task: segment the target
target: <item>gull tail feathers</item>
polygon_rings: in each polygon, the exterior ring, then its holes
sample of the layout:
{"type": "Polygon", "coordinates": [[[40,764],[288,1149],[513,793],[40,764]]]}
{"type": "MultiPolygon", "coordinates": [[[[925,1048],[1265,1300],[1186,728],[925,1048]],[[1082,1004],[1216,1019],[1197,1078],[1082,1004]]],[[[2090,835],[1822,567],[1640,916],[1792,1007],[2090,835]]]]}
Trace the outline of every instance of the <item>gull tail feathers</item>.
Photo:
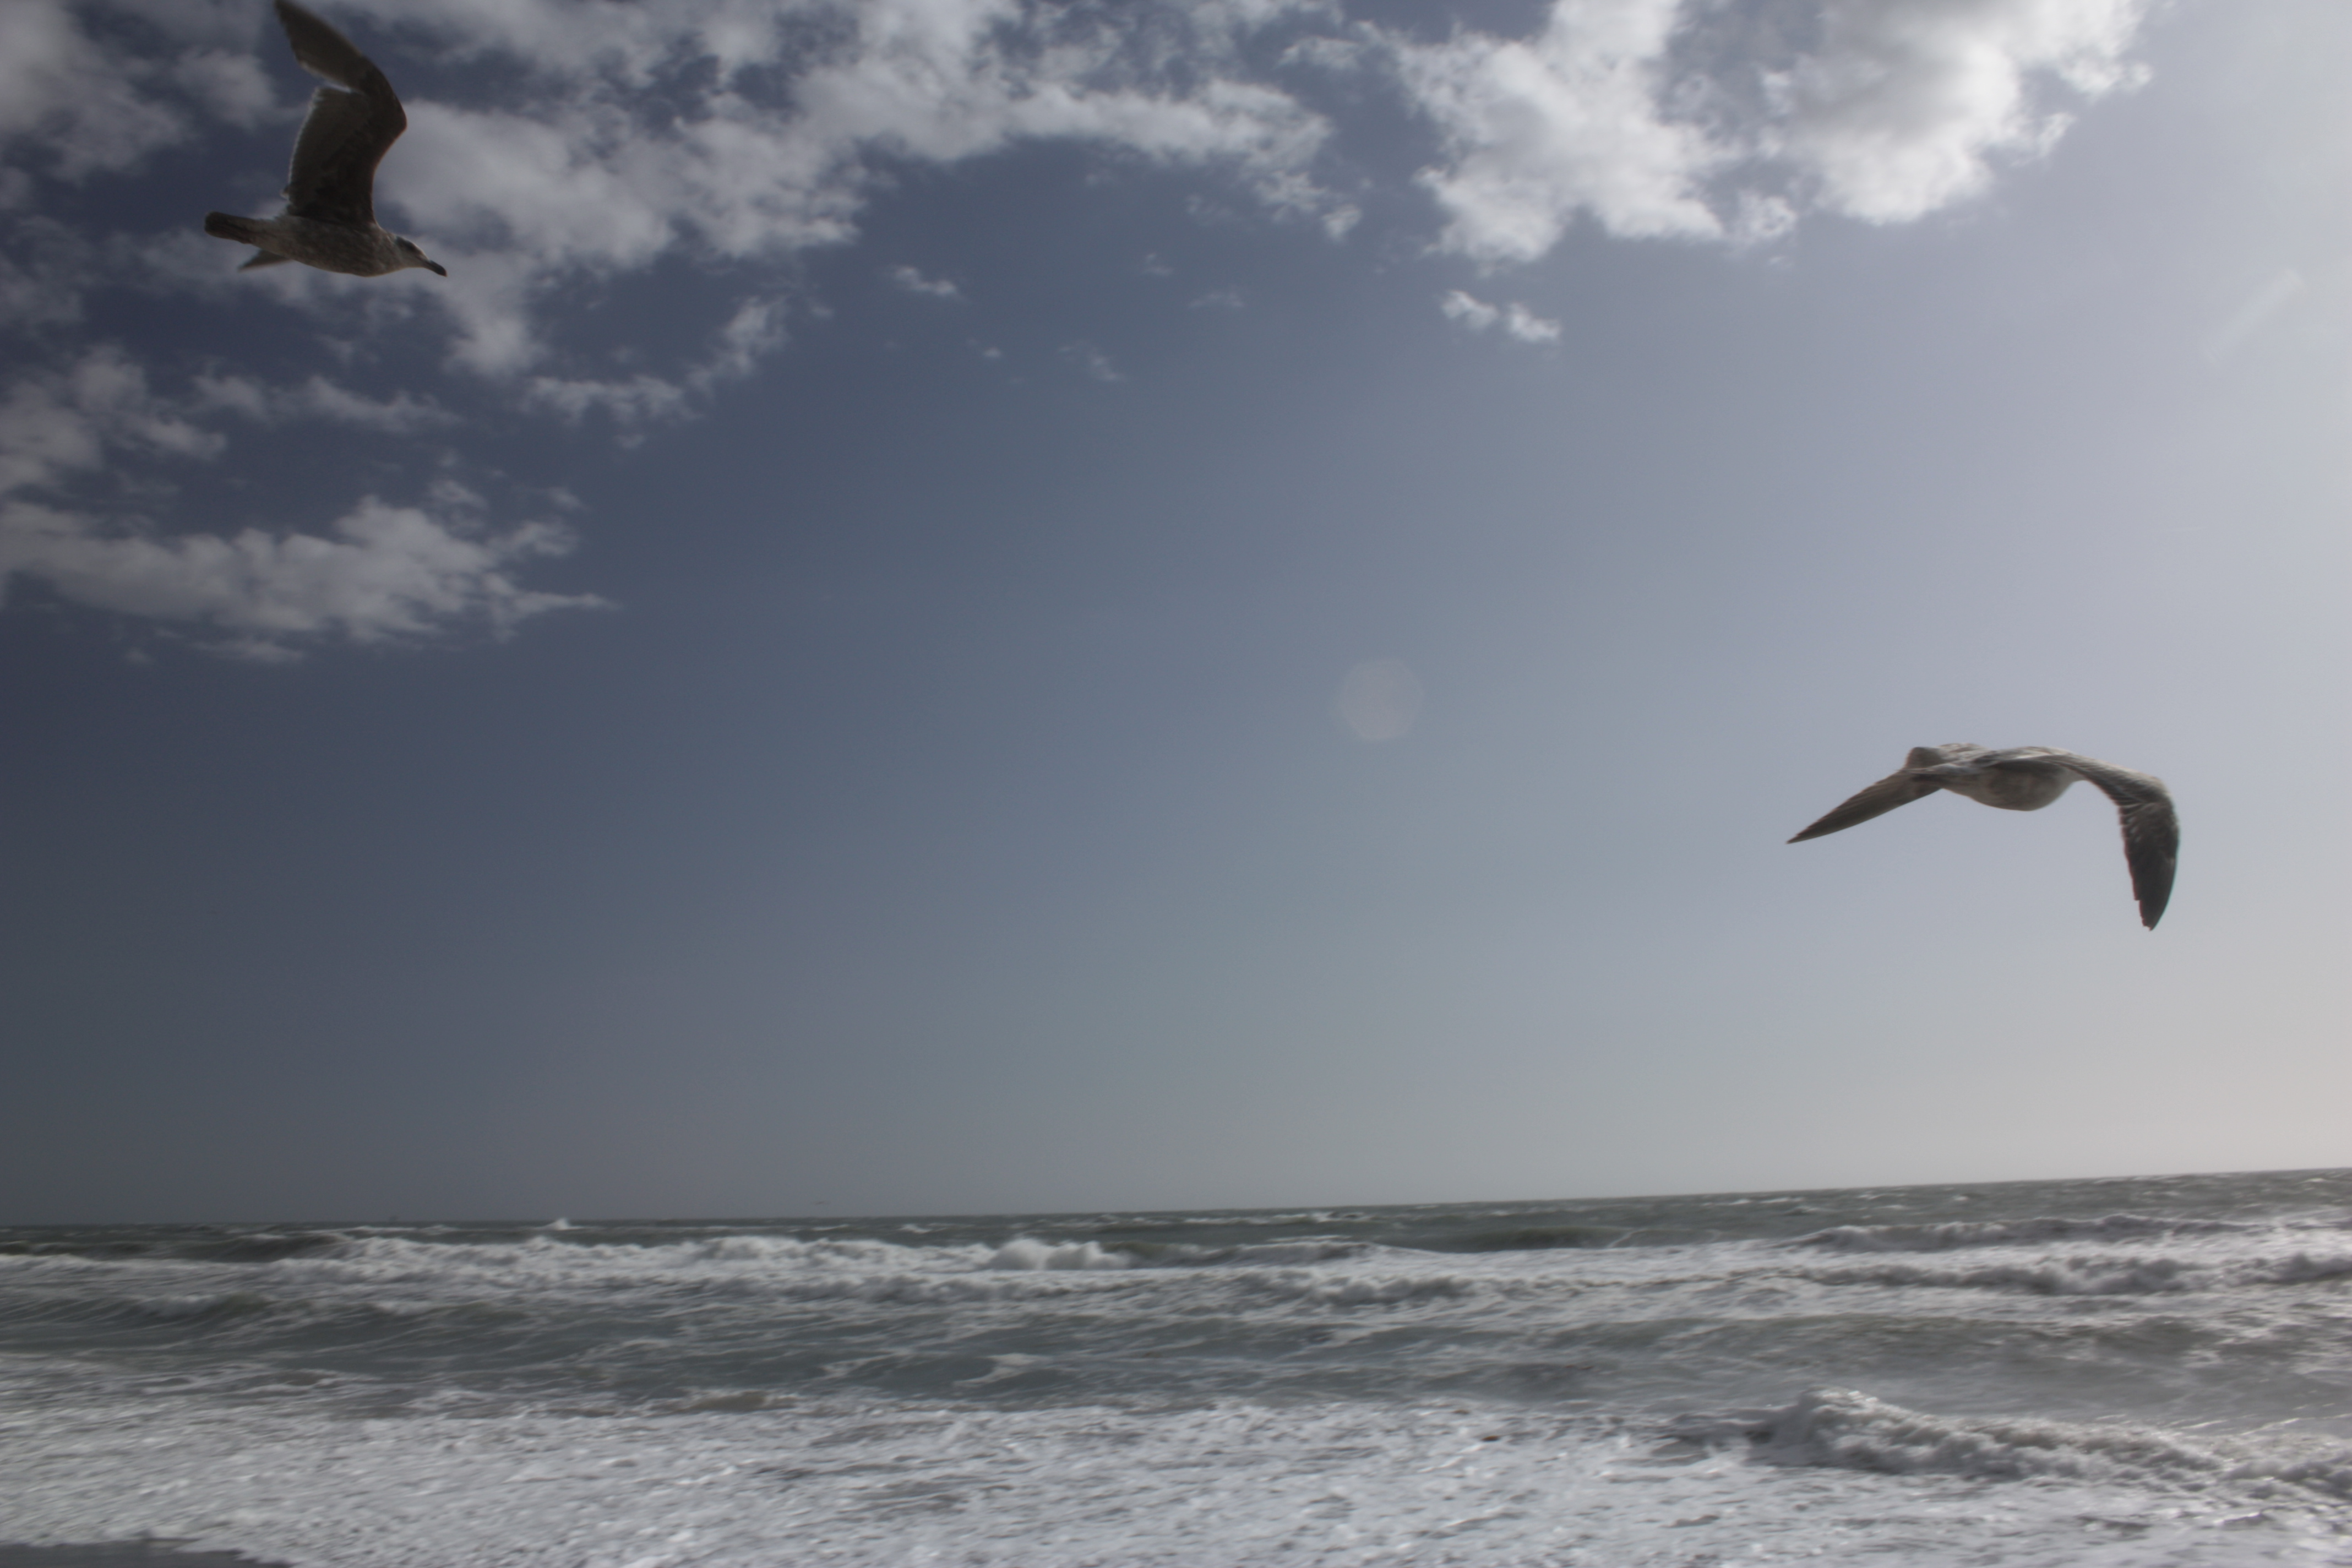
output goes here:
{"type": "Polygon", "coordinates": [[[256,254],[242,264],[238,270],[243,271],[281,264],[291,259],[266,247],[269,235],[266,226],[250,219],[225,213],[212,212],[205,216],[205,228],[208,235],[256,247],[256,254]]]}

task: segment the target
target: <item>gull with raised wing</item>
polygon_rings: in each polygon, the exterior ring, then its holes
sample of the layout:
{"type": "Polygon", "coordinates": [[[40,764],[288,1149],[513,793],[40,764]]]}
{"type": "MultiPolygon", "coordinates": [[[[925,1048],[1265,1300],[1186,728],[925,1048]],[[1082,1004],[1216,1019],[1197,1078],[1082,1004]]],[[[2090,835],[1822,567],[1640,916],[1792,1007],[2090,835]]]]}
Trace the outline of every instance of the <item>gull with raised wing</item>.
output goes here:
{"type": "Polygon", "coordinates": [[[410,240],[384,230],[375,222],[372,196],[376,165],[406,128],[404,110],[383,72],[338,30],[293,0],[275,0],[276,10],[299,65],[331,85],[317,89],[295,144],[281,216],[257,220],[213,211],[205,218],[206,234],[258,247],[239,271],[296,260],[328,271],[374,277],[415,267],[447,276],[410,240]]]}
{"type": "Polygon", "coordinates": [[[2037,810],[2053,802],[2079,779],[2088,781],[2107,795],[2118,807],[2126,859],[2144,927],[2153,930],[2165,911],[2174,881],[2179,843],[2179,826],[2171,797],[2160,779],[2063,750],[2032,746],[1994,750],[1967,742],[1912,748],[1903,769],[1859,792],[1790,839],[1792,844],[1840,831],[1945,789],[1985,805],[2009,810],[2037,810]]]}

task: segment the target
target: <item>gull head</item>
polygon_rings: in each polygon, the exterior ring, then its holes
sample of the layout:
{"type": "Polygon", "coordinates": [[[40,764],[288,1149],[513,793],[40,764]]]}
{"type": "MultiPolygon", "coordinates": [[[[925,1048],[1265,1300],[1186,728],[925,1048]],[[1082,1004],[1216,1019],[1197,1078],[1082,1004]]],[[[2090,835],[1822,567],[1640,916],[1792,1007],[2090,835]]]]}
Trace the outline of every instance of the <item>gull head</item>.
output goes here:
{"type": "Polygon", "coordinates": [[[425,256],[415,244],[404,237],[394,237],[394,243],[403,267],[427,269],[441,277],[447,277],[446,268],[425,256]]]}

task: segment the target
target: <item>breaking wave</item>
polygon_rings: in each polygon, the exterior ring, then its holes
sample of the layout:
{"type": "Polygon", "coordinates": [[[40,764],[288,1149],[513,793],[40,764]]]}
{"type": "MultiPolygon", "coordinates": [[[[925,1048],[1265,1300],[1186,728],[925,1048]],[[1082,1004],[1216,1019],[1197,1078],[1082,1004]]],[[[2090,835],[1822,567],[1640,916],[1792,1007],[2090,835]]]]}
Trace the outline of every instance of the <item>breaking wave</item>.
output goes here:
{"type": "Polygon", "coordinates": [[[2046,1217],[2000,1221],[1849,1226],[1834,1226],[1790,1239],[1786,1245],[1849,1252],[1926,1252],[2071,1241],[2112,1241],[2147,1237],[2167,1237],[2245,1232],[2258,1227],[2231,1221],[2160,1218],[2118,1213],[2092,1220],[2046,1217]]]}
{"type": "Polygon", "coordinates": [[[1938,1473],[1989,1479],[2067,1479],[2199,1489],[2228,1485],[2253,1497],[2294,1496],[2352,1500],[2352,1444],[2327,1438],[2223,1438],[2203,1445],[2139,1425],[1945,1416],[1908,1409],[1847,1388],[1810,1390],[1786,1408],[1682,1418],[1668,1428],[1673,1439],[1713,1446],[1743,1442],[1754,1458],[1769,1464],[1828,1467],[1899,1474],[1938,1473]]]}

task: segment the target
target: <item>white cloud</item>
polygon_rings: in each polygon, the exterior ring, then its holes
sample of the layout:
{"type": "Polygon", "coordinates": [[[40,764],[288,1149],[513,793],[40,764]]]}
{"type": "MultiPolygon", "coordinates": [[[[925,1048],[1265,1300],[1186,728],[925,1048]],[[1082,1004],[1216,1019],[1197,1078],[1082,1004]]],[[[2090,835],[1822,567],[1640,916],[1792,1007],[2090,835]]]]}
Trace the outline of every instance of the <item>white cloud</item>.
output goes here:
{"type": "Polygon", "coordinates": [[[1503,325],[1507,334],[1523,342],[1533,344],[1557,343],[1562,332],[1559,321],[1536,316],[1523,305],[1514,302],[1507,307],[1503,325]]]}
{"type": "MultiPolygon", "coordinates": [[[[746,299],[775,291],[777,265],[802,250],[852,239],[869,193],[896,163],[956,163],[1032,141],[1081,141],[1129,159],[1223,170],[1267,212],[1305,217],[1339,240],[1362,215],[1318,177],[1331,124],[1301,93],[1344,76],[1343,97],[1386,79],[1437,132],[1439,157],[1412,176],[1437,199],[1441,247],[1495,266],[1546,255],[1581,213],[1612,236],[1749,242],[1782,232],[1808,208],[1887,223],[1919,216],[1982,188],[1997,158],[2032,154],[2063,131],[2064,114],[2038,100],[2054,83],[2086,100],[2134,79],[2127,56],[2147,0],[1551,0],[1526,37],[1465,30],[1433,44],[1352,23],[1322,0],[1089,6],[1043,0],[343,0],[336,17],[401,80],[404,51],[425,46],[471,62],[494,88],[462,104],[409,90],[411,130],[381,171],[383,208],[452,269],[450,278],[368,284],[263,275],[289,303],[351,318],[355,296],[389,316],[443,313],[459,368],[521,385],[561,413],[581,402],[661,417],[694,367],[649,363],[619,381],[579,360],[565,340],[577,300],[602,282],[685,257],[746,299]]],[[[89,6],[138,19],[147,44],[100,47],[61,0],[0,5],[0,147],[19,163],[0,195],[128,164],[207,119],[248,122],[273,112],[271,91],[304,85],[260,8],[215,0],[87,0],[89,6]]],[[[72,303],[60,275],[13,259],[0,275],[0,312],[56,318],[72,303]]],[[[950,285],[908,269],[900,285],[936,294],[950,285]]]]}
{"type": "Polygon", "coordinates": [[[552,410],[575,422],[592,410],[601,410],[625,429],[649,422],[682,417],[693,409],[696,398],[751,374],[760,361],[783,340],[782,306],[777,300],[755,298],[741,301],[730,320],[715,333],[711,352],[675,380],[642,374],[623,380],[534,376],[524,388],[525,400],[532,406],[552,410]]]}
{"type": "Polygon", "coordinates": [[[1449,159],[1421,175],[1449,216],[1442,243],[1452,249],[1488,261],[1528,261],[1549,251],[1578,211],[1589,211],[1612,234],[1628,237],[1713,237],[1722,226],[1696,187],[1723,155],[1696,126],[1666,121],[1658,102],[1666,50],[1680,20],[1679,0],[1555,0],[1542,32],[1525,42],[1466,31],[1437,46],[1395,44],[1399,68],[1410,92],[1444,134],[1449,159]]]}
{"type": "Polygon", "coordinates": [[[2033,110],[2027,87],[2033,72],[2052,74],[2088,99],[2138,79],[2124,58],[2147,8],[2141,0],[1823,0],[1819,50],[1797,61],[1780,84],[1789,113],[1774,151],[1812,176],[1828,208],[1873,222],[1907,222],[1981,190],[1990,178],[1990,156],[2039,152],[2053,143],[2070,121],[2063,113],[2033,110]]]}
{"type": "Polygon", "coordinates": [[[76,321],[82,314],[82,285],[78,253],[88,249],[60,226],[36,219],[13,226],[7,248],[0,251],[0,327],[47,327],[76,321]]]}
{"type": "Polygon", "coordinates": [[[1481,332],[1498,326],[1508,337],[1531,344],[1555,344],[1561,336],[1559,321],[1538,316],[1517,301],[1496,307],[1456,289],[1441,297],[1440,309],[1448,318],[1481,332]]]}
{"type": "Polygon", "coordinates": [[[1733,8],[1685,0],[1552,0],[1540,32],[1521,41],[1468,30],[1435,46],[1388,40],[1406,94],[1440,131],[1446,157],[1420,175],[1446,215],[1442,247],[1491,264],[1530,261],[1549,252],[1581,212],[1612,236],[1756,241],[1786,230],[1804,205],[1874,222],[1911,221],[1981,191],[1998,156],[2030,156],[2050,147],[2070,123],[2064,112],[2035,105],[2037,79],[2049,78],[2087,100],[2139,79],[2127,58],[2148,0],[1758,0],[1733,8]]]}
{"type": "MultiPolygon", "coordinates": [[[[411,129],[383,166],[377,193],[385,220],[412,232],[453,276],[415,297],[455,323],[455,363],[489,377],[595,381],[564,360],[562,327],[583,281],[644,271],[666,255],[750,267],[850,238],[879,165],[910,160],[950,164],[1034,140],[1083,141],[1148,161],[1226,168],[1268,208],[1343,226],[1349,213],[1308,176],[1328,127],[1288,94],[1239,70],[1235,37],[1292,16],[1332,19],[1318,0],[1100,12],[1035,0],[648,0],[641,5],[562,0],[343,0],[333,17],[404,86],[411,129]],[[495,99],[440,103],[403,80],[403,56],[420,37],[490,72],[495,99]]],[[[307,87],[261,5],[178,0],[8,0],[0,16],[0,207],[29,202],[40,181],[127,168],[208,120],[247,125],[278,111],[272,84],[299,100],[307,87]],[[103,46],[83,16],[111,12],[103,46]]],[[[240,281],[273,289],[290,304],[351,316],[351,290],[338,282],[277,275],[240,281]]],[[[58,296],[15,260],[0,280],[0,306],[20,320],[59,313],[58,296]]],[[[648,407],[660,398],[635,387],[604,398],[648,407]]],[[[687,371],[652,367],[654,377],[676,383],[687,371]]],[[[228,252],[205,242],[224,271],[228,252]]]]}
{"type": "MultiPolygon", "coordinates": [[[[114,9],[129,12],[145,25],[146,38],[127,47],[93,37],[67,0],[9,0],[0,6],[0,155],[32,153],[53,174],[70,180],[131,166],[155,150],[189,135],[191,110],[245,126],[271,111],[274,100],[268,76],[243,44],[256,25],[250,7],[227,8],[212,0],[179,0],[164,5],[118,0],[114,9]]],[[[0,184],[0,195],[26,194],[26,186],[0,184]]]]}
{"type": "Polygon", "coordinates": [[[649,374],[640,374],[625,379],[534,377],[525,385],[524,395],[530,406],[557,414],[576,422],[593,411],[600,411],[624,427],[683,416],[689,407],[688,390],[683,384],[649,374]]]}
{"type": "Polygon", "coordinates": [[[1480,300],[1462,290],[1448,291],[1440,300],[1440,310],[1450,319],[1466,325],[1475,331],[1484,331],[1496,324],[1502,313],[1498,308],[1480,300]]]}
{"type": "Polygon", "coordinates": [[[1157,162],[1226,167],[1269,208],[1336,221],[1341,207],[1307,176],[1328,127],[1283,90],[1225,74],[1234,27],[1264,20],[1211,7],[1189,15],[1188,57],[1168,59],[1153,28],[1100,12],[1013,0],[878,0],[802,7],[559,6],[551,0],[510,0],[497,8],[403,4],[398,18],[436,30],[462,49],[511,59],[528,70],[519,102],[491,109],[410,100],[411,132],[382,171],[383,201],[451,270],[450,289],[434,293],[461,321],[460,363],[495,375],[536,368],[551,352],[541,318],[580,277],[639,270],[675,250],[717,263],[753,264],[849,238],[879,162],[955,163],[1036,139],[1085,141],[1157,162]]]}
{"type": "Polygon", "coordinates": [[[270,114],[276,101],[271,81],[257,56],[214,48],[188,51],[170,68],[172,79],[213,115],[232,124],[253,125],[270,114]]]}
{"type": "Polygon", "coordinates": [[[194,382],[197,406],[234,411],[259,423],[271,424],[314,417],[389,434],[410,434],[455,423],[455,416],[428,398],[417,399],[404,390],[389,399],[372,399],[315,374],[295,387],[268,387],[248,377],[231,375],[199,375],[194,382]]]}
{"type": "Polygon", "coordinates": [[[1127,379],[1099,347],[1081,339],[1065,345],[1060,351],[1062,357],[1091,379],[1107,384],[1121,382],[1127,379]]]}
{"type": "Polygon", "coordinates": [[[960,299],[961,291],[955,283],[947,279],[928,278],[914,267],[902,265],[890,268],[888,275],[893,283],[908,291],[940,299],[960,299]]]}
{"type": "MultiPolygon", "coordinates": [[[[0,395],[0,566],[87,604],[210,625],[251,651],[309,638],[415,637],[465,623],[499,627],[571,600],[524,592],[509,574],[566,537],[537,523],[499,532],[462,498],[410,507],[364,496],[321,532],[164,532],[142,519],[185,464],[216,458],[233,430],[323,419],[357,440],[413,438],[455,421],[434,396],[365,395],[321,376],[281,386],[218,370],[167,397],[121,352],[66,343],[90,289],[121,285],[268,296],[331,324],[332,349],[362,364],[380,341],[429,342],[520,412],[575,422],[601,413],[625,441],[697,411],[784,342],[785,302],[816,316],[799,254],[855,238],[867,200],[907,163],[949,165],[1047,140],[1099,148],[1103,178],[1142,163],[1216,172],[1225,191],[1186,194],[1199,222],[1271,215],[1345,241],[1382,184],[1434,198],[1433,244],[1489,268],[1538,260],[1581,220],[1612,236],[1752,244],[1822,211],[1881,224],[1912,220],[1982,191],[2002,162],[2034,156],[2063,133],[2067,110],[2137,80],[2129,55],[2150,0],[1550,0],[1523,37],[1464,29],[1435,44],[1348,19],[1333,0],[1196,0],[1108,5],[1044,0],[337,0],[334,17],[406,88],[412,129],[383,165],[379,205],[451,271],[362,281],[289,267],[238,278],[233,251],[185,224],[143,237],[79,231],[32,209],[45,189],[123,171],[210,125],[293,124],[307,83],[260,0],[0,0],[0,321],[19,374],[0,395]],[[1390,89],[1434,133],[1411,169],[1334,161],[1318,89],[1343,105],[1390,89]],[[656,268],[703,326],[591,353],[574,334],[621,286],[656,268]],[[464,64],[468,99],[440,102],[404,75],[423,54],[464,64]]],[[[1559,322],[1454,289],[1440,307],[1465,328],[1538,344],[1559,341],[1559,322]]],[[[1124,379],[1099,346],[1076,341],[1061,357],[1099,382],[1124,379]]],[[[956,284],[902,265],[887,275],[908,291],[956,299],[956,284]]],[[[217,204],[257,187],[273,167],[229,176],[217,204]]]]}
{"type": "Polygon", "coordinates": [[[153,73],[151,64],[111,60],[59,0],[14,0],[0,7],[0,149],[30,142],[47,153],[50,169],[66,179],[79,179],[95,171],[122,168],[185,133],[185,123],[171,106],[143,89],[139,78],[153,73]]]}
{"type": "Polygon", "coordinates": [[[185,400],[155,395],[142,368],[115,348],[97,348],[62,370],[20,378],[0,401],[0,586],[21,575],[75,603],[142,617],[194,622],[231,636],[223,648],[250,656],[292,653],[292,641],[336,636],[360,643],[426,637],[471,623],[502,633],[530,615],[600,602],[521,588],[509,571],[518,562],[568,551],[572,536],[561,524],[536,521],[500,530],[481,524],[467,491],[443,482],[432,495],[440,515],[367,497],[321,535],[246,528],[234,534],[160,531],[120,499],[126,465],[143,458],[205,461],[220,456],[227,438],[196,422],[204,414],[229,412],[263,420],[318,416],[385,430],[404,431],[428,410],[402,399],[377,403],[316,378],[295,389],[268,389],[241,378],[208,378],[185,400]]]}
{"type": "Polygon", "coordinates": [[[91,350],[63,373],[18,380],[0,404],[0,497],[28,489],[53,488],[78,473],[98,468],[112,449],[131,448],[193,458],[215,457],[226,443],[218,434],[201,429],[148,391],[144,371],[114,348],[91,350]]]}
{"type": "Polygon", "coordinates": [[[701,390],[749,375],[760,360],[783,342],[782,301],[774,299],[754,298],[741,300],[728,322],[716,334],[714,350],[710,356],[688,373],[688,384],[701,390]]]}
{"type": "Polygon", "coordinates": [[[395,507],[370,496],[331,525],[329,536],[244,530],[231,537],[201,533],[161,537],[82,514],[28,502],[0,503],[0,581],[20,573],[74,602],[142,617],[196,622],[236,634],[223,649],[246,655],[291,653],[287,640],[339,634],[359,644],[439,633],[458,623],[479,622],[502,634],[523,618],[555,608],[589,606],[600,600],[524,590],[505,569],[520,559],[566,552],[572,541],[562,525],[539,521],[496,532],[470,530],[413,507],[395,507]]]}

